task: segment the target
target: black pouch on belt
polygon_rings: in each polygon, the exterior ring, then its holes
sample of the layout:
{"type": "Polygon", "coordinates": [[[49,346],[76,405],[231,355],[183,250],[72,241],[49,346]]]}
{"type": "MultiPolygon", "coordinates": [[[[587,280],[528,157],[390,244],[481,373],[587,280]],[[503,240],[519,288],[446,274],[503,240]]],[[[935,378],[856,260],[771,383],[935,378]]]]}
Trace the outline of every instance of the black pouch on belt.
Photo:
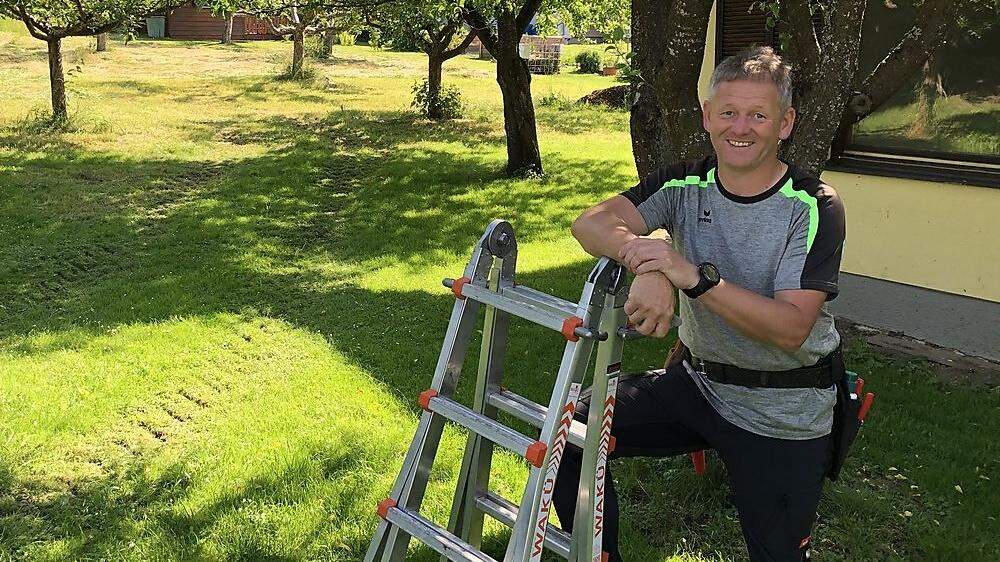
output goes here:
{"type": "Polygon", "coordinates": [[[837,396],[832,431],[833,456],[831,465],[827,475],[831,481],[836,481],[851,446],[856,438],[861,426],[861,422],[858,418],[861,402],[861,397],[851,398],[851,389],[848,379],[840,347],[831,356],[831,366],[836,384],[837,396]]]}

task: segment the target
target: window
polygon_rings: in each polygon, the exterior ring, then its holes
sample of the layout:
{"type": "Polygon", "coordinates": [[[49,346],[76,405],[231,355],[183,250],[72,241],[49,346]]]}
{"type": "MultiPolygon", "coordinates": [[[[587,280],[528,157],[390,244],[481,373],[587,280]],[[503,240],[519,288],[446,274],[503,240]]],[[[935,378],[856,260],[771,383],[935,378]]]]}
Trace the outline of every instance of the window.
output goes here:
{"type": "MultiPolygon", "coordinates": [[[[956,32],[908,82],[874,112],[852,127],[846,148],[827,167],[835,170],[1000,187],[1000,19],[991,1],[982,0],[972,3],[960,17],[956,32]]],[[[914,0],[868,0],[862,36],[863,41],[859,66],[862,73],[870,72],[899,41],[915,22],[914,0]]],[[[719,60],[751,44],[776,44],[778,34],[765,29],[763,14],[758,7],[751,11],[752,0],[726,0],[718,9],[717,51],[719,60]]]]}
{"type": "MultiPolygon", "coordinates": [[[[877,165],[879,160],[896,160],[918,177],[938,167],[936,180],[952,175],[954,180],[1000,187],[1000,42],[1000,21],[990,5],[973,3],[959,19],[956,31],[891,99],[853,127],[844,157],[848,162],[869,159],[869,165],[877,165]]],[[[861,72],[870,72],[911,26],[916,19],[912,0],[899,0],[897,4],[888,0],[869,0],[866,10],[860,65],[861,72]]]]}

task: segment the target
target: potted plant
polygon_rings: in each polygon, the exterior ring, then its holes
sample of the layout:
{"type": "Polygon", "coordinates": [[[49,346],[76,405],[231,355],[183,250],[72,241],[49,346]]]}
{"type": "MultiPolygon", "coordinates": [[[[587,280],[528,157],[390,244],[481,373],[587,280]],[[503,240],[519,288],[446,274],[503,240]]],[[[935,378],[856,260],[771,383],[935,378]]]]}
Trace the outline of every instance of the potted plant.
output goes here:
{"type": "Polygon", "coordinates": [[[602,58],[602,70],[601,74],[604,76],[615,76],[618,70],[615,58],[607,57],[602,58]]]}

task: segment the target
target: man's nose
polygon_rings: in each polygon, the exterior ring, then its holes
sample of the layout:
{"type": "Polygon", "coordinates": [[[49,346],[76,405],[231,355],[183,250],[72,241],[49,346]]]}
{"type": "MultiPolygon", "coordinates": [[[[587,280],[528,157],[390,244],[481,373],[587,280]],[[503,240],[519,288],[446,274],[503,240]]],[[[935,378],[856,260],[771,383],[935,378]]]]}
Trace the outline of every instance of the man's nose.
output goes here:
{"type": "Polygon", "coordinates": [[[750,131],[749,120],[746,116],[737,116],[731,128],[732,133],[736,135],[744,135],[750,131]]]}

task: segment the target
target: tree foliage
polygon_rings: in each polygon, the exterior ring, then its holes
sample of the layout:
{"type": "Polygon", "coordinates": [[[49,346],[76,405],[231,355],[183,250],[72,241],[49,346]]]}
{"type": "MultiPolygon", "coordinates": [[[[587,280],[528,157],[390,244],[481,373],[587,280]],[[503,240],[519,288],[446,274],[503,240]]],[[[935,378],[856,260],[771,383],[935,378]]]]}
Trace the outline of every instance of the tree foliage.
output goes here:
{"type": "Polygon", "coordinates": [[[181,1],[175,0],[172,4],[165,0],[0,0],[0,15],[23,22],[32,36],[39,40],[60,39],[71,36],[90,36],[114,30],[127,31],[139,23],[144,16],[165,8],[169,5],[180,5],[181,1]]]}
{"type": "Polygon", "coordinates": [[[428,55],[428,76],[418,95],[419,101],[415,100],[415,105],[432,120],[456,115],[450,100],[457,97],[449,93],[447,101],[442,98],[442,66],[444,62],[464,52],[475,38],[474,32],[465,28],[461,11],[451,0],[410,0],[405,2],[388,3],[364,10],[364,18],[367,25],[379,31],[380,36],[396,46],[412,46],[428,55]]]}

